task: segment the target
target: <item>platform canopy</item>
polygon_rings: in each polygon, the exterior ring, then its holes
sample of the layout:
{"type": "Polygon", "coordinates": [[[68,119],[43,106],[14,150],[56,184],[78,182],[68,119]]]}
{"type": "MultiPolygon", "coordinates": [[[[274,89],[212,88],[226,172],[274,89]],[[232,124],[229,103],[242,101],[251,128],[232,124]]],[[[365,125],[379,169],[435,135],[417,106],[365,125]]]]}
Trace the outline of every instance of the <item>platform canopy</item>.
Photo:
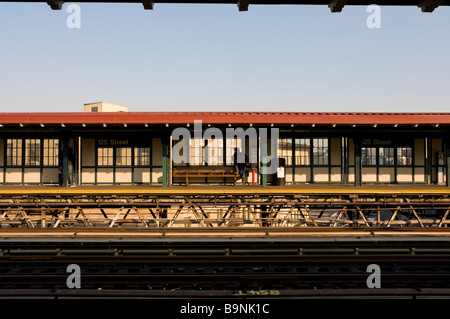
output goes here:
{"type": "MultiPolygon", "coordinates": [[[[141,3],[145,9],[152,10],[157,3],[171,3],[202,4],[234,4],[238,6],[239,11],[247,11],[250,4],[253,5],[326,5],[330,8],[331,12],[341,12],[345,5],[369,5],[373,4],[391,6],[419,6],[423,12],[431,12],[439,6],[446,6],[450,5],[450,0],[380,0],[376,1],[366,0],[284,0],[280,1],[274,0],[241,0],[229,1],[225,0],[213,1],[202,0],[192,1],[175,0],[161,1],[152,1],[148,0],[132,1],[108,0],[97,0],[93,1],[83,0],[78,1],[70,1],[70,3],[141,3]]],[[[45,2],[54,10],[60,10],[66,1],[52,0],[41,1],[37,0],[19,1],[8,1],[0,0],[0,2],[45,2]]]]}
{"type": "Polygon", "coordinates": [[[357,126],[361,125],[376,127],[380,125],[396,126],[401,125],[420,127],[425,126],[450,126],[450,113],[345,113],[326,113],[288,112],[93,112],[73,112],[71,113],[0,113],[0,127],[11,125],[60,125],[103,125],[115,124],[178,125],[195,124],[196,121],[200,121],[204,124],[241,125],[305,125],[314,127],[316,125],[345,126],[357,126]]]}

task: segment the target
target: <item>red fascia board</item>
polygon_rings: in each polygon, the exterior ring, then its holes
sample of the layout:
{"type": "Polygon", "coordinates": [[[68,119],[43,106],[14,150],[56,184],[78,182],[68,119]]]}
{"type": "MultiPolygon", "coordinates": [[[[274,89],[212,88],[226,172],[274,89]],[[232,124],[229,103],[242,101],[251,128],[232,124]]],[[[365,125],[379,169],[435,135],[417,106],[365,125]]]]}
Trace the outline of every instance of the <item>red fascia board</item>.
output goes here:
{"type": "Polygon", "coordinates": [[[201,120],[203,124],[283,124],[338,124],[345,125],[358,124],[362,125],[383,124],[450,124],[450,113],[317,113],[273,112],[170,112],[136,112],[88,113],[0,113],[0,124],[116,124],[193,124],[195,120],[201,120]]]}

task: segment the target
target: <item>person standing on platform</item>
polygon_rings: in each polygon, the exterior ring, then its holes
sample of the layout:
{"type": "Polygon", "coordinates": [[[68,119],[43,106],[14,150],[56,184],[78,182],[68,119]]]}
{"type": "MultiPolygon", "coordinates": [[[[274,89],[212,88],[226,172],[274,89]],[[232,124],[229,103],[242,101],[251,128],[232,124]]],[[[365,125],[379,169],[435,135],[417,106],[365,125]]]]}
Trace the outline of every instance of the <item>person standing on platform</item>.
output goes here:
{"type": "Polygon", "coordinates": [[[75,157],[72,149],[69,146],[68,151],[68,183],[69,187],[75,187],[75,171],[74,167],[75,163],[75,157]]]}
{"type": "Polygon", "coordinates": [[[235,148],[235,151],[233,157],[235,170],[241,177],[242,178],[244,177],[246,166],[245,159],[245,155],[237,148],[235,148]]]}

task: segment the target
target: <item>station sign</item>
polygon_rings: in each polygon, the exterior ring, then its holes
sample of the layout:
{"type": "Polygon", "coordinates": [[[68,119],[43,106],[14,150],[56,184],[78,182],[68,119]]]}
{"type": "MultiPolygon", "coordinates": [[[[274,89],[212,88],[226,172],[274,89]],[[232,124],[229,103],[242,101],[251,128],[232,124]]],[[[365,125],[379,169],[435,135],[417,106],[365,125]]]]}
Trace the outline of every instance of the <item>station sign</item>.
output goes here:
{"type": "Polygon", "coordinates": [[[143,139],[133,139],[113,138],[98,138],[97,140],[96,138],[96,143],[97,147],[149,147],[151,143],[151,140],[143,139]]]}
{"type": "Polygon", "coordinates": [[[361,141],[361,146],[366,147],[385,147],[406,146],[412,146],[413,144],[413,139],[409,137],[402,138],[400,137],[393,138],[389,137],[362,137],[360,141],[361,141]]]}

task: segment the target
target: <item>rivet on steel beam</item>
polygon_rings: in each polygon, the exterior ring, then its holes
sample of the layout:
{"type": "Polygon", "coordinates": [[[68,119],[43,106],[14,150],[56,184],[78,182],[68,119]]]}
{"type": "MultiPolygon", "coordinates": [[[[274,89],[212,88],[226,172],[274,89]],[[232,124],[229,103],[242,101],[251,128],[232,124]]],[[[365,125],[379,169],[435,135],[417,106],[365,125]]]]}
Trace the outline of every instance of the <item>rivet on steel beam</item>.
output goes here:
{"type": "Polygon", "coordinates": [[[237,4],[239,11],[248,11],[249,4],[249,0],[238,0],[237,3],[237,4]]]}
{"type": "Polygon", "coordinates": [[[345,6],[346,0],[333,0],[335,1],[330,1],[328,4],[329,7],[331,12],[335,13],[336,12],[341,12],[344,6],[345,6]]]}
{"type": "Polygon", "coordinates": [[[61,10],[64,3],[64,1],[48,0],[46,0],[47,4],[51,7],[52,10],[61,10]]]}
{"type": "Polygon", "coordinates": [[[437,7],[443,3],[443,0],[423,0],[425,1],[421,1],[416,5],[419,7],[420,7],[422,12],[430,13],[434,11],[437,7]]]}
{"type": "Polygon", "coordinates": [[[147,0],[143,0],[142,3],[145,10],[153,10],[154,8],[154,2],[152,1],[147,0]]]}

